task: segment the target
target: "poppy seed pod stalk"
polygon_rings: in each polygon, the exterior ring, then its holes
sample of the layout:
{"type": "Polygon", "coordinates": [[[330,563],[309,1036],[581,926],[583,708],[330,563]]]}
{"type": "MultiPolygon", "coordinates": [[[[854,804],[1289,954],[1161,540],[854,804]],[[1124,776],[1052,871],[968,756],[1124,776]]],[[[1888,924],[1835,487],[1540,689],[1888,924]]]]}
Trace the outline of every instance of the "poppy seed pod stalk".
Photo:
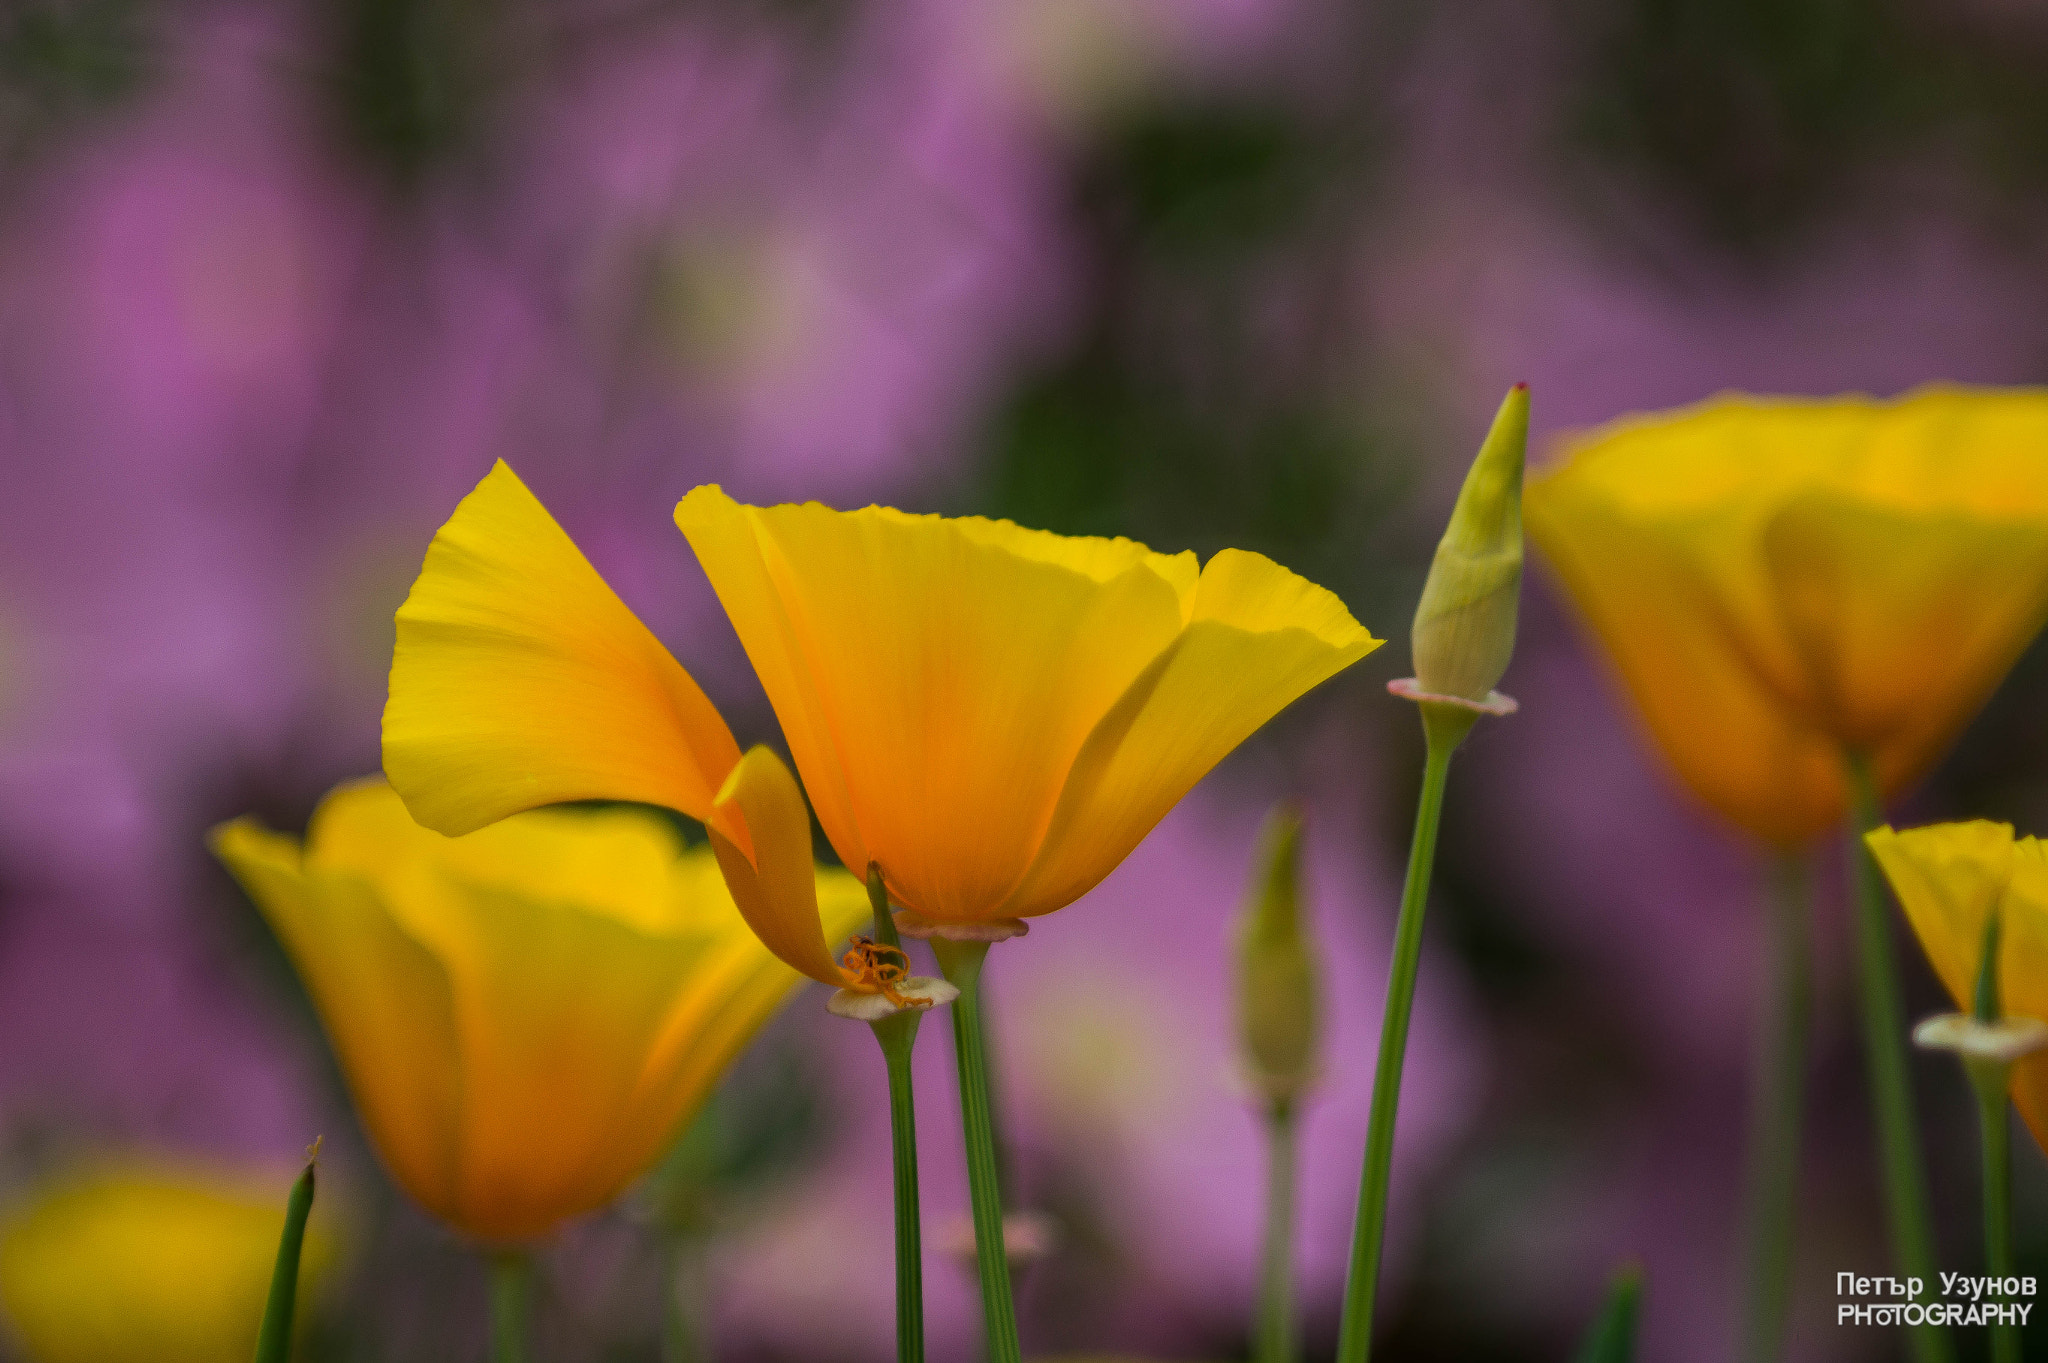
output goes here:
{"type": "Polygon", "coordinates": [[[1514,647],[1523,559],[1521,500],[1529,417],[1527,385],[1517,383],[1507,394],[1470,469],[1432,563],[1413,624],[1412,647],[1417,687],[1425,693],[1485,703],[1507,668],[1514,647]]]}
{"type": "Polygon", "coordinates": [[[1513,649],[1522,560],[1521,493],[1528,421],[1528,387],[1517,383],[1507,394],[1475,459],[1438,548],[1417,610],[1412,637],[1417,676],[1389,683],[1389,691],[1419,703],[1427,752],[1393,946],[1338,1345],[1338,1363],[1368,1363],[1393,1156],[1394,1136],[1437,832],[1451,757],[1481,714],[1513,714],[1517,703],[1492,689],[1507,668],[1513,649]]]}
{"type": "Polygon", "coordinates": [[[1312,944],[1303,930],[1299,866],[1303,818],[1297,808],[1282,805],[1266,821],[1251,899],[1237,933],[1237,977],[1240,1037],[1247,1071],[1263,1103],[1269,1156],[1266,1236],[1254,1357],[1255,1363],[1293,1363],[1296,1353],[1293,1301],[1293,1226],[1296,1195],[1296,1117],[1298,1101],[1313,1078],[1320,1027],[1319,970],[1312,944]]]}
{"type": "Polygon", "coordinates": [[[1247,1070],[1262,1099],[1276,1105],[1291,1104],[1303,1092],[1313,1075],[1320,1021],[1319,972],[1311,942],[1302,929],[1299,872],[1302,821],[1298,809],[1282,806],[1268,820],[1262,837],[1258,871],[1251,900],[1237,930],[1237,977],[1239,1034],[1247,1070]]]}

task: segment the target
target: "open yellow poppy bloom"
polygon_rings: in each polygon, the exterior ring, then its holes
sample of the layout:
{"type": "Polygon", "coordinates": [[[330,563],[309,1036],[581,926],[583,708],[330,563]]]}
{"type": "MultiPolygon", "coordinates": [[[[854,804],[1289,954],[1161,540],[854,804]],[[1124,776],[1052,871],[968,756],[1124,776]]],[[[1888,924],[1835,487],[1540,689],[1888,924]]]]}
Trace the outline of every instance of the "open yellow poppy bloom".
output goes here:
{"type": "Polygon", "coordinates": [[[1768,841],[1790,847],[1841,821],[1846,803],[1845,753],[1869,758],[1881,788],[1894,791],[1924,772],[1983,701],[2048,616],[2048,392],[1929,386],[1896,400],[1719,398],[1675,412],[1625,419],[1572,440],[1568,459],[1527,487],[1526,526],[1607,648],[1663,751],[1689,785],[1713,807],[1768,841]]]}
{"type": "MultiPolygon", "coordinates": [[[[337,789],[317,811],[305,845],[241,819],[216,829],[212,843],[269,919],[307,984],[368,1130],[391,1174],[422,1206],[471,1237],[488,1242],[532,1241],[565,1219],[605,1205],[657,1158],[753,1033],[785,1002],[800,978],[763,948],[738,915],[710,849],[683,850],[662,816],[645,809],[535,810],[453,840],[416,825],[388,785],[369,780],[337,789]]],[[[843,937],[868,914],[864,888],[845,872],[816,870],[814,894],[828,932],[843,937]]]]}
{"type": "MultiPolygon", "coordinates": [[[[2016,838],[2010,825],[1979,820],[1896,832],[1886,826],[1867,834],[1867,843],[1899,899],[1934,970],[1963,1013],[1971,1011],[1988,916],[1996,909],[2002,915],[1998,978],[2003,1013],[2048,1021],[2048,846],[2033,837],[2016,838]]],[[[2011,1073],[2011,1095],[2037,1141],[2048,1150],[2048,1052],[2037,1052],[2015,1061],[2011,1073]]]]}
{"type": "Polygon", "coordinates": [[[1334,595],[1256,554],[1225,549],[1200,568],[1193,554],[1159,555],[1132,541],[1065,537],[980,518],[951,519],[874,507],[843,513],[814,504],[750,508],[711,485],[690,492],[675,513],[761,678],[825,832],[848,867],[880,866],[894,900],[932,923],[960,925],[1046,914],[1073,901],[1105,877],[1203,774],[1285,705],[1379,645],[1334,595]]]}
{"type": "MultiPolygon", "coordinates": [[[[173,1169],[122,1165],[67,1177],[0,1222],[0,1310],[26,1351],[27,1363],[208,1363],[253,1354],[284,1219],[286,1178],[266,1192],[249,1182],[173,1169]]],[[[301,1263],[301,1300],[332,1260],[331,1241],[316,1225],[308,1230],[301,1263]]]]}

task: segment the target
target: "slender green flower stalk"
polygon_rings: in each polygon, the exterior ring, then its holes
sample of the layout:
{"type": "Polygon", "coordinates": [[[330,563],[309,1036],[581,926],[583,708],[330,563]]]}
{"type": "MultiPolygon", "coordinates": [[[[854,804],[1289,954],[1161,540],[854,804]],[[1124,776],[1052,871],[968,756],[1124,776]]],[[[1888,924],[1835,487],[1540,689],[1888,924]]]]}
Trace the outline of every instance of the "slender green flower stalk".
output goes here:
{"type": "Polygon", "coordinates": [[[1369,1358],[1406,1040],[1419,965],[1423,923],[1450,758],[1482,714],[1505,715],[1515,711],[1515,702],[1493,690],[1512,656],[1522,561],[1521,493],[1529,412],[1526,385],[1516,384],[1503,402],[1468,475],[1438,550],[1415,617],[1412,639],[1417,676],[1389,684],[1389,690],[1419,703],[1428,747],[1393,951],[1338,1347],[1338,1363],[1364,1363],[1369,1358]]]}
{"type": "MultiPolygon", "coordinates": [[[[2003,919],[1996,903],[1986,917],[1970,1013],[1942,1015],[1925,1020],[1914,1031],[1914,1041],[1924,1048],[1953,1051],[1961,1062],[1975,1096],[1979,1119],[1987,1277],[2003,1281],[2014,1273],[2010,1205],[2010,1158],[2007,1104],[2011,1066],[2019,1058],[2048,1046],[2048,1025],[2036,1018],[2003,1015],[1999,979],[1999,953],[2003,919]]],[[[2021,1352],[2018,1325],[1999,1320],[1990,1323],[1993,1363],[2019,1363],[2021,1352]]]]}
{"type": "MultiPolygon", "coordinates": [[[[911,1059],[923,1008],[901,1009],[870,1023],[886,1061],[890,1100],[895,1211],[896,1295],[898,1363],[924,1363],[921,1226],[911,1059]]],[[[869,867],[867,884],[874,915],[875,940],[885,948],[898,952],[902,950],[879,865],[869,867]]]]}
{"type": "MultiPolygon", "coordinates": [[[[1866,1059],[1895,1255],[1902,1273],[1930,1284],[1938,1280],[1922,1160],[1914,1118],[1903,1006],[1880,875],[1863,839],[1882,822],[1878,796],[1867,760],[1853,755],[1847,764],[1852,803],[1848,851],[1856,908],[1857,959],[1866,1059]]],[[[1936,1325],[1909,1326],[1916,1363],[1952,1363],[1953,1349],[1947,1334],[1936,1325]]]]}
{"type": "Polygon", "coordinates": [[[1296,1107],[1287,1100],[1270,1102],[1266,1115],[1269,1167],[1266,1235],[1261,1274],[1253,1363],[1293,1363],[1299,1354],[1295,1317],[1292,1239],[1296,1193],[1296,1107]]]}
{"type": "MultiPolygon", "coordinates": [[[[1978,1100],[1981,1144],[1987,1276],[2003,1279],[2014,1271],[2010,1217],[2010,1157],[2003,1064],[1995,1084],[1978,1079],[1973,1071],[1973,1086],[1978,1100]]],[[[1990,1325],[1993,1363],[2020,1363],[2021,1351],[2018,1325],[2001,1320],[1990,1325]]]]}
{"type": "Polygon", "coordinates": [[[890,905],[882,867],[870,863],[866,883],[874,927],[872,938],[856,937],[847,962],[859,961],[864,986],[838,990],[827,1003],[828,1012],[868,1023],[881,1048],[887,1069],[892,1131],[892,1163],[895,1206],[896,1292],[899,1363],[921,1363],[924,1357],[921,1226],[911,1062],[919,1024],[926,1009],[956,1000],[961,992],[945,980],[909,975],[909,964],[890,905]]]}
{"type": "Polygon", "coordinates": [[[1788,854],[1773,862],[1769,897],[1770,959],[1769,993],[1755,1071],[1757,1083],[1749,1136],[1746,1221],[1746,1292],[1742,1355],[1752,1363],[1768,1363],[1781,1355],[1791,1284],[1803,1096],[1812,1001],[1811,877],[1801,860],[1788,854]]]}
{"type": "Polygon", "coordinates": [[[288,1363],[303,1243],[310,1212],[315,1198],[317,1159],[321,1143],[317,1138],[307,1152],[307,1164],[288,1195],[286,1213],[255,1353],[255,1363],[288,1363]]]}
{"type": "Polygon", "coordinates": [[[990,942],[932,937],[931,942],[943,975],[960,991],[952,1006],[955,1044],[980,1285],[984,1308],[988,1363],[1020,1363],[1021,1353],[1012,1296],[999,1171],[980,1014],[979,981],[990,942]]]}
{"type": "MultiPolygon", "coordinates": [[[[2013,1273],[2013,1254],[2010,1217],[2010,1151],[2006,1105],[2010,1062],[2000,1056],[1965,1057],[1965,1066],[1977,1098],[1980,1132],[1987,1276],[2004,1279],[2013,1273]]],[[[1983,952],[1974,998],[1974,1021],[1993,1028],[2002,1020],[1997,971],[2001,918],[1995,910],[1987,919],[1983,952]]],[[[2016,1325],[2000,1321],[1991,1326],[1994,1363],[2020,1363],[2020,1340],[2016,1325]]]]}
{"type": "Polygon", "coordinates": [[[1451,750],[1431,741],[1401,904],[1379,1048],[1357,1216],[1340,1329],[1338,1363],[1365,1363],[1370,1356],[1371,1335],[1390,1181],[1394,1130],[1405,1057],[1405,1044],[1420,956],[1423,919],[1451,750]]]}
{"type": "Polygon", "coordinates": [[[1251,900],[1239,926],[1236,963],[1240,1044],[1246,1071],[1262,1107],[1269,1163],[1266,1229],[1253,1363],[1292,1363],[1297,1354],[1292,1243],[1296,1181],[1297,1115],[1301,1099],[1313,1082],[1320,1029],[1320,981],[1313,945],[1303,926],[1299,869],[1302,824],[1298,810],[1283,806],[1268,819],[1251,900]]]}
{"type": "Polygon", "coordinates": [[[490,1363],[526,1363],[530,1356],[528,1344],[532,1266],[530,1258],[523,1251],[506,1251],[490,1257],[490,1363]]]}

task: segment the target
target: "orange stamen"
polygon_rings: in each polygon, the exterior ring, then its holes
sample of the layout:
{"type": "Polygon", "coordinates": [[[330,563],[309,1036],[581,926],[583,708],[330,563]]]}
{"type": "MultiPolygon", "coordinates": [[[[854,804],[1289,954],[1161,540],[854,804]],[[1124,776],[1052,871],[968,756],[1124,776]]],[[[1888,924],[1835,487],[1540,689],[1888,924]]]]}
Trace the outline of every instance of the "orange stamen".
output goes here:
{"type": "Polygon", "coordinates": [[[882,944],[865,935],[855,935],[840,964],[849,978],[849,987],[864,992],[878,992],[896,1007],[927,1007],[931,1001],[899,993],[896,988],[909,978],[909,963],[907,955],[901,948],[882,944]]]}

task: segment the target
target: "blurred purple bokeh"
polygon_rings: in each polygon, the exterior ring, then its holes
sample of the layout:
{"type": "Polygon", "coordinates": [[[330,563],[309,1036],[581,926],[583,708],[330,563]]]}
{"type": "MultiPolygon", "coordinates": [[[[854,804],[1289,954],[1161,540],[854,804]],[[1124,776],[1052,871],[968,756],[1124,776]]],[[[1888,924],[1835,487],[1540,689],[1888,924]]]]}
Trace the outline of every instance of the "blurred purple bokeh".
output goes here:
{"type": "MultiPolygon", "coordinates": [[[[1015,514],[1206,548],[1238,537],[1336,585],[1388,648],[1226,763],[1102,888],[995,955],[990,972],[1020,1193],[1062,1229],[1022,1289],[1030,1345],[1241,1357],[1254,1282],[1264,1156],[1232,1067],[1227,944],[1265,807],[1303,799],[1331,1013],[1323,1085],[1307,1112],[1300,1247],[1310,1356],[1333,1341],[1418,739],[1380,683],[1403,672],[1407,615],[1439,520],[1502,388],[1530,381],[1539,435],[1726,389],[1891,392],[1934,377],[2003,384],[2042,378],[2043,196],[1982,149],[2028,153],[1993,102],[1908,128],[1865,106],[1886,43],[2035,60],[2048,40],[1996,6],[1849,35],[1867,67],[1802,101],[1746,28],[1711,29],[1758,85],[1775,144],[1726,165],[1602,63],[1670,35],[1623,1],[1586,7],[1597,23],[1498,2],[1465,17],[1313,0],[508,4],[486,23],[454,0],[352,0],[320,5],[34,0],[0,26],[0,529],[0,1201],[90,1150],[132,1148],[270,1164],[328,1130],[369,1258],[338,1301],[380,1358],[431,1357],[472,1337],[429,1327],[393,1264],[460,1262],[383,1189],[282,959],[200,848],[209,823],[250,810],[294,828],[330,784],[373,769],[391,622],[433,530],[495,458],[509,461],[750,739],[773,738],[772,718],[668,511],[689,486],[719,480],[740,497],[1015,514]],[[1381,433],[1314,466],[1358,516],[1290,536],[1229,491],[1276,457],[1255,439],[1200,457],[1154,435],[1148,393],[1196,413],[1342,413],[1341,429],[1381,433]],[[1034,393],[1126,393],[1080,409],[1110,453],[1054,459],[1030,438],[1034,393]],[[375,84],[379,49],[449,24],[453,76],[402,98],[375,84]],[[372,137],[380,97],[429,132],[372,137]],[[1722,222],[1709,205],[1819,203],[1722,222]]],[[[1648,1267],[1645,1357],[1720,1359],[1734,1341],[1742,1135],[1760,975],[1759,858],[1674,787],[1538,567],[1509,688],[1524,710],[1474,740],[1454,790],[1401,1125],[1386,1318],[1402,1356],[1560,1357],[1622,1258],[1648,1267]]],[[[733,1206],[705,1268],[722,1357],[866,1360],[888,1355],[886,1108],[871,1047],[804,996],[769,1042],[805,1054],[821,1107],[807,1155],[733,1206]]],[[[1831,1272],[1882,1261],[1834,921],[1826,920],[1794,1353],[1869,1358],[1885,1343],[1828,1324],[1831,1272]]],[[[970,1277],[940,1247],[966,1202],[946,1037],[933,1024],[918,1057],[934,1353],[964,1357],[979,1330],[970,1277]]],[[[561,1357],[651,1356],[652,1286],[608,1333],[638,1231],[612,1216],[571,1234],[552,1257],[561,1357]]],[[[1918,803],[1925,813],[2043,814],[2044,739],[2004,696],[1918,803]]]]}

